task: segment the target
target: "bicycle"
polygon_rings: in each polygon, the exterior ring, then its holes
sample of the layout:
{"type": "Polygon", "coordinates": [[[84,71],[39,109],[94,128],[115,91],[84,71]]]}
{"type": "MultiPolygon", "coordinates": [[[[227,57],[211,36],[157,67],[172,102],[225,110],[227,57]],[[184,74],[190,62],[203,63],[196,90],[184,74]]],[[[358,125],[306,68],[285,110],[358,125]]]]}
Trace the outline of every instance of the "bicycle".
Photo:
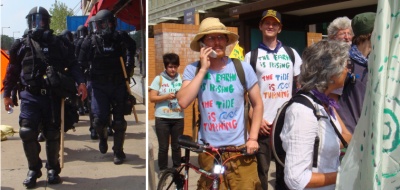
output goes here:
{"type": "Polygon", "coordinates": [[[232,147],[222,147],[216,148],[203,141],[203,144],[198,144],[193,141],[192,137],[186,135],[182,135],[178,137],[178,142],[181,148],[185,149],[185,154],[181,160],[182,163],[180,167],[176,169],[174,168],[170,168],[164,171],[157,186],[157,190],[188,190],[189,184],[189,169],[192,169],[201,174],[213,180],[212,186],[209,188],[213,190],[217,190],[220,182],[220,177],[224,175],[225,169],[224,164],[231,159],[237,157],[237,156],[248,155],[246,149],[247,148],[239,149],[232,147]],[[190,163],[190,152],[194,152],[199,153],[205,152],[214,157],[214,166],[213,171],[211,172],[206,171],[190,163]],[[225,160],[226,161],[222,161],[222,157],[218,156],[225,152],[237,152],[242,153],[225,160]],[[218,153],[215,158],[210,152],[218,153]],[[183,174],[181,173],[183,170],[183,174]]]}

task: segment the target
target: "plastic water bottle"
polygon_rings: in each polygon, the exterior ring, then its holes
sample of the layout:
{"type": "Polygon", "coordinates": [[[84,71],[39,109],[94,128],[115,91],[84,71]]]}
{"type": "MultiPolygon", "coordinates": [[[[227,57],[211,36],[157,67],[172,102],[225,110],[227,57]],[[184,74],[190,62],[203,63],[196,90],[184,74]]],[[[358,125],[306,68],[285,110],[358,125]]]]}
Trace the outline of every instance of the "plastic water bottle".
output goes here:
{"type": "Polygon", "coordinates": [[[11,114],[13,113],[13,108],[10,104],[9,106],[9,111],[6,113],[11,114]]]}

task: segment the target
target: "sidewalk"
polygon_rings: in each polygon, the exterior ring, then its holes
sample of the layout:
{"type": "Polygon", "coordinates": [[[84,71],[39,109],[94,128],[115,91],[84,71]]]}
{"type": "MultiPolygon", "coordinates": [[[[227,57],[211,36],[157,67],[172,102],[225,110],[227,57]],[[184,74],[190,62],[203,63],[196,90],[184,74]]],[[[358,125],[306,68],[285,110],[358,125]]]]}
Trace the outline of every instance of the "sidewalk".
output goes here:
{"type": "MultiPolygon", "coordinates": [[[[155,132],[155,120],[149,120],[148,123],[148,142],[152,144],[153,148],[155,175],[155,187],[157,187],[158,181],[159,180],[158,175],[159,171],[158,166],[158,161],[157,157],[158,153],[158,143],[157,138],[155,132]]],[[[276,169],[274,161],[271,161],[269,173],[268,189],[274,189],[275,179],[275,173],[276,169]]],[[[197,187],[197,181],[201,175],[190,169],[189,174],[189,189],[196,189],[197,187]]],[[[191,163],[197,166],[198,166],[197,155],[197,153],[195,153],[191,152],[191,156],[190,159],[191,163]]],[[[169,148],[169,167],[172,167],[171,150],[171,148],[169,148]]],[[[182,151],[182,156],[184,155],[184,151],[182,151]]],[[[148,161],[151,162],[151,160],[148,161]]],[[[151,190],[150,187],[149,190],[151,190]]]]}
{"type": "MultiPolygon", "coordinates": [[[[122,165],[114,165],[112,148],[113,142],[113,137],[109,137],[108,142],[109,148],[107,154],[101,154],[98,149],[98,140],[91,140],[89,133],[89,119],[88,115],[80,116],[80,121],[75,125],[76,131],[69,130],[65,135],[64,148],[65,146],[64,161],[64,167],[60,175],[63,181],[61,184],[51,185],[47,184],[46,177],[46,168],[42,168],[42,177],[38,179],[36,189],[59,190],[82,189],[100,189],[105,190],[146,189],[146,107],[142,104],[135,105],[139,123],[135,122],[133,114],[125,116],[128,126],[126,133],[124,148],[127,157],[125,161],[122,165]]],[[[6,137],[9,139],[1,142],[1,190],[25,189],[22,184],[28,171],[27,163],[22,146],[22,142],[17,132],[13,137],[6,137]]],[[[3,101],[0,101],[1,117],[1,125],[11,125],[15,130],[19,130],[18,119],[20,111],[20,107],[14,107],[14,114],[9,114],[4,110],[3,101]]],[[[46,159],[45,142],[41,143],[42,150],[40,155],[44,166],[46,159]]]]}

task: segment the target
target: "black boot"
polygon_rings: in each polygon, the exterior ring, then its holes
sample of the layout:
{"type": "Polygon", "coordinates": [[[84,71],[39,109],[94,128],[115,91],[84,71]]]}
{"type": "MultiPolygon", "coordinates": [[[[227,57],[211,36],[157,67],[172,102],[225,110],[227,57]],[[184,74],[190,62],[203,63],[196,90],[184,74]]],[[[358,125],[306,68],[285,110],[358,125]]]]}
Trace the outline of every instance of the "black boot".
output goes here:
{"type": "Polygon", "coordinates": [[[44,142],[46,140],[42,132],[40,132],[37,139],[39,143],[40,142],[44,142]]]}
{"type": "Polygon", "coordinates": [[[100,119],[96,118],[93,118],[93,126],[97,133],[99,137],[99,149],[102,154],[105,154],[107,152],[108,148],[107,140],[108,136],[107,132],[107,128],[100,119]]]}
{"type": "Polygon", "coordinates": [[[83,116],[84,114],[85,116],[85,111],[83,107],[79,107],[78,111],[79,115],[83,116]]]}
{"type": "Polygon", "coordinates": [[[42,172],[40,170],[36,171],[32,170],[29,170],[27,176],[27,178],[23,181],[23,185],[27,188],[32,188],[36,186],[36,183],[38,177],[39,179],[42,175],[42,172]]]}
{"type": "Polygon", "coordinates": [[[37,140],[38,135],[39,135],[37,130],[34,130],[28,126],[30,126],[29,120],[23,119],[19,122],[21,126],[19,134],[22,140],[23,149],[28,162],[28,166],[29,170],[27,176],[27,178],[23,181],[23,185],[28,188],[32,188],[32,187],[36,186],[36,179],[40,177],[42,174],[40,170],[41,170],[42,166],[42,161],[39,156],[41,150],[41,146],[37,140]]]}
{"type": "Polygon", "coordinates": [[[48,177],[47,175],[48,183],[51,184],[57,184],[61,182],[61,179],[58,174],[61,172],[61,169],[59,161],[60,141],[60,131],[58,130],[48,130],[43,132],[47,140],[46,143],[47,162],[46,167],[48,171],[47,170],[48,177]]]}
{"type": "Polygon", "coordinates": [[[59,176],[57,171],[53,169],[49,169],[47,175],[48,173],[48,183],[51,184],[57,184],[61,183],[61,179],[60,176],[59,176]]]}
{"type": "Polygon", "coordinates": [[[119,152],[114,152],[114,164],[118,165],[122,164],[126,157],[125,153],[122,151],[117,151],[119,152]]]}
{"type": "Polygon", "coordinates": [[[112,127],[107,127],[108,131],[107,129],[108,136],[113,136],[114,135],[114,131],[113,131],[112,127]]]}
{"type": "Polygon", "coordinates": [[[115,128],[114,139],[114,144],[113,148],[114,154],[114,164],[118,165],[123,163],[123,162],[126,157],[123,151],[123,147],[125,138],[126,125],[126,121],[123,121],[119,122],[115,121],[113,124],[114,130],[115,128]]]}
{"type": "Polygon", "coordinates": [[[105,154],[106,153],[108,149],[107,139],[108,137],[107,130],[108,129],[104,128],[100,130],[97,130],[99,137],[99,149],[102,154],[105,154]]]}
{"type": "Polygon", "coordinates": [[[90,138],[93,140],[97,140],[98,139],[98,135],[95,129],[90,129],[90,138]]]}
{"type": "Polygon", "coordinates": [[[101,138],[100,136],[99,145],[99,149],[102,154],[108,153],[107,152],[108,149],[107,138],[101,138]]]}

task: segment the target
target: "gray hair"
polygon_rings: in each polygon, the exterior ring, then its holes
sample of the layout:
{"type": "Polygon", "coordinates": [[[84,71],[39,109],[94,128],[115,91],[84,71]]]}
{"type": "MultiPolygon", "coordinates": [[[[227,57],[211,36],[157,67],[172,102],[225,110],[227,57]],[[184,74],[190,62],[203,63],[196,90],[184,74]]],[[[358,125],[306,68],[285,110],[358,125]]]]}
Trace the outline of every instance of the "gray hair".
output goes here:
{"type": "Polygon", "coordinates": [[[299,80],[302,85],[302,90],[309,91],[315,88],[320,92],[324,92],[327,88],[330,82],[332,77],[336,76],[340,76],[347,65],[347,61],[349,57],[349,50],[350,46],[344,42],[333,40],[322,40],[305,49],[302,55],[302,59],[301,72],[299,76],[299,80]]]}
{"type": "Polygon", "coordinates": [[[339,17],[333,20],[329,25],[327,29],[328,37],[329,39],[333,39],[339,30],[348,29],[348,28],[352,29],[351,26],[351,21],[348,17],[344,16],[345,17],[339,17]]]}

